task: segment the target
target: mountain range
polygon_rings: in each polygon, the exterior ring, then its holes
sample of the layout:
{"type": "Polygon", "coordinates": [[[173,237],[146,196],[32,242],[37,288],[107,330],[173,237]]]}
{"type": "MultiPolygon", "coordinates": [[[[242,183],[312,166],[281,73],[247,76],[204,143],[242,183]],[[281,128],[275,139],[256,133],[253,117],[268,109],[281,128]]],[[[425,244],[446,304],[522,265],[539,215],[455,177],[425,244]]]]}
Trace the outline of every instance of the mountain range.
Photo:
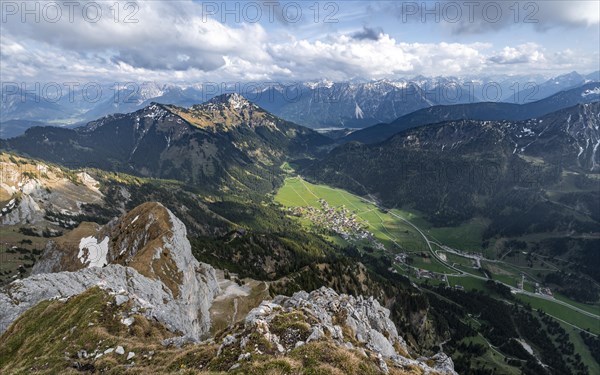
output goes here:
{"type": "Polygon", "coordinates": [[[458,78],[454,77],[425,77],[419,76],[409,79],[339,82],[326,81],[293,83],[272,83],[221,85],[209,83],[193,85],[161,84],[151,82],[114,85],[89,84],[84,87],[51,87],[46,89],[39,85],[24,89],[13,85],[3,85],[0,118],[0,137],[7,138],[19,135],[28,127],[27,121],[38,121],[65,127],[79,126],[110,114],[133,112],[148,106],[153,102],[186,108],[225,93],[237,92],[272,113],[289,121],[312,128],[362,128],[384,122],[390,122],[410,112],[436,105],[463,104],[488,101],[495,102],[520,103],[540,100],[561,91],[571,89],[592,81],[599,82],[598,72],[584,75],[573,72],[545,81],[539,76],[498,76],[458,78]],[[47,97],[42,95],[42,91],[47,92],[47,97]],[[20,122],[7,123],[11,120],[20,122]]]}
{"type": "MultiPolygon", "coordinates": [[[[522,121],[492,120],[453,120],[407,129],[380,143],[366,144],[351,142],[336,148],[324,158],[305,169],[302,173],[316,181],[348,189],[360,195],[367,195],[381,201],[383,206],[414,210],[423,213],[427,220],[441,226],[457,226],[476,218],[484,218],[487,222],[483,236],[484,242],[504,237],[515,238],[536,233],[555,238],[575,233],[596,233],[600,222],[597,174],[600,170],[600,101],[559,110],[539,118],[522,121]]],[[[594,255],[588,251],[577,255],[582,263],[582,271],[599,280],[600,275],[584,260],[594,255]]],[[[598,241],[595,236],[573,240],[590,246],[598,241]]],[[[566,246],[559,251],[566,254],[571,247],[566,246]]]]}
{"type": "Polygon", "coordinates": [[[523,104],[540,100],[551,96],[561,91],[569,90],[580,86],[590,82],[600,82],[600,70],[586,75],[582,75],[574,71],[574,72],[569,73],[552,78],[539,84],[529,86],[528,88],[518,92],[517,93],[505,98],[504,102],[519,104],[523,104]]]}
{"type": "Polygon", "coordinates": [[[578,104],[591,103],[600,100],[600,82],[590,82],[572,89],[559,92],[549,97],[535,102],[524,104],[502,103],[475,103],[441,106],[433,106],[416,111],[401,117],[390,123],[376,125],[353,132],[340,140],[340,142],[358,141],[365,143],[373,143],[382,141],[404,130],[424,125],[446,121],[453,121],[465,119],[493,121],[520,121],[540,117],[563,108],[567,108],[578,104]]]}

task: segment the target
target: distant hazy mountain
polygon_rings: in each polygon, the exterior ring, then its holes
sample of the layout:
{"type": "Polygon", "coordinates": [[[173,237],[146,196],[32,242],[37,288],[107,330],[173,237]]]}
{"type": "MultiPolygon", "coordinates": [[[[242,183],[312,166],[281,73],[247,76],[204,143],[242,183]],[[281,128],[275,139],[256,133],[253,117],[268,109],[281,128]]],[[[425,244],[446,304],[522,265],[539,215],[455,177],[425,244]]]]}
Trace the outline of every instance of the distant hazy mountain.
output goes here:
{"type": "Polygon", "coordinates": [[[408,129],[428,124],[466,119],[495,121],[500,120],[509,120],[516,121],[539,117],[563,108],[571,107],[577,104],[594,102],[600,100],[600,82],[591,82],[570,90],[561,92],[536,102],[526,104],[494,103],[489,102],[453,105],[449,106],[435,106],[422,109],[399,118],[388,124],[380,124],[354,132],[343,138],[341,142],[357,141],[365,143],[371,143],[383,141],[395,134],[408,129]]]}
{"type": "Polygon", "coordinates": [[[90,122],[86,126],[74,129],[65,129],[54,127],[33,127],[22,136],[4,141],[1,148],[16,151],[22,154],[73,167],[89,166],[114,171],[121,171],[144,176],[167,178],[198,184],[200,188],[212,190],[224,187],[231,189],[270,189],[275,182],[273,170],[290,158],[307,156],[319,147],[331,143],[330,139],[311,130],[275,117],[237,94],[218,96],[204,104],[194,106],[188,109],[154,103],[133,113],[112,115],[90,122]]]}
{"type": "Polygon", "coordinates": [[[500,101],[504,93],[508,93],[515,82],[536,82],[540,80],[539,76],[516,77],[504,76],[494,76],[478,78],[432,77],[417,76],[412,79],[384,80],[369,82],[343,82],[339,83],[324,81],[291,86],[275,85],[257,94],[253,100],[276,115],[305,126],[313,128],[363,128],[379,123],[392,121],[399,117],[423,108],[439,105],[461,104],[488,101],[500,101]]]}
{"type": "MultiPolygon", "coordinates": [[[[355,80],[348,82],[303,82],[291,84],[267,83],[257,83],[255,90],[253,85],[225,88],[221,85],[201,84],[160,84],[152,82],[76,86],[71,93],[67,87],[62,87],[61,95],[55,98],[51,87],[46,98],[42,94],[43,88],[27,87],[27,94],[11,89],[3,90],[2,97],[0,121],[17,120],[37,121],[65,126],[84,123],[110,114],[131,112],[146,107],[152,102],[187,107],[203,102],[214,96],[227,92],[236,91],[270,112],[289,121],[312,128],[362,128],[385,122],[390,122],[406,114],[435,105],[449,105],[482,102],[530,102],[585,83],[592,80],[597,81],[598,72],[585,76],[574,72],[545,82],[540,75],[518,76],[495,75],[475,77],[418,77],[373,81],[355,80]],[[534,94],[528,88],[527,83],[533,83],[538,89],[534,94]]],[[[17,136],[18,129],[5,132],[17,136]]]]}
{"type": "Polygon", "coordinates": [[[2,90],[0,109],[0,121],[3,122],[14,119],[19,120],[39,120],[44,121],[57,118],[64,118],[67,114],[62,106],[53,100],[48,100],[33,92],[28,92],[24,91],[19,88],[14,91],[9,86],[4,86],[2,90]]]}
{"type": "Polygon", "coordinates": [[[522,84],[523,90],[506,97],[504,101],[508,102],[521,104],[534,102],[551,96],[559,92],[575,88],[590,82],[600,82],[600,71],[586,75],[582,75],[576,72],[573,72],[555,77],[539,84],[534,85],[530,85],[526,87],[522,84]]]}
{"type": "Polygon", "coordinates": [[[125,85],[117,90],[111,88],[103,98],[91,108],[83,114],[84,120],[90,121],[114,113],[129,113],[148,106],[153,102],[164,104],[170,104],[184,107],[188,107],[205,101],[201,91],[193,88],[184,88],[173,85],[159,85],[152,83],[146,83],[142,85],[125,85]]]}
{"type": "Polygon", "coordinates": [[[428,107],[436,103],[428,98],[425,91],[416,84],[405,82],[384,81],[364,83],[342,83],[324,82],[302,85],[296,90],[299,94],[293,97],[280,86],[273,87],[259,97],[257,103],[281,117],[308,127],[315,128],[333,127],[360,128],[392,118],[396,118],[419,109],[428,107]]]}
{"type": "MultiPolygon", "coordinates": [[[[125,84],[119,86],[109,85],[90,84],[84,87],[61,87],[59,92],[48,89],[47,96],[36,95],[36,91],[43,92],[42,85],[38,90],[33,85],[24,92],[19,89],[14,93],[12,87],[6,88],[2,94],[1,113],[0,120],[4,123],[10,120],[21,120],[36,121],[55,124],[59,126],[71,126],[78,123],[82,124],[110,114],[131,112],[145,107],[154,102],[159,102],[163,104],[174,104],[187,107],[206,101],[201,91],[192,87],[183,88],[175,85],[161,85],[152,82],[139,84],[135,83],[125,84]]],[[[7,123],[7,126],[20,125],[11,129],[7,129],[1,133],[9,137],[22,134],[26,128],[26,123],[7,123]]]]}

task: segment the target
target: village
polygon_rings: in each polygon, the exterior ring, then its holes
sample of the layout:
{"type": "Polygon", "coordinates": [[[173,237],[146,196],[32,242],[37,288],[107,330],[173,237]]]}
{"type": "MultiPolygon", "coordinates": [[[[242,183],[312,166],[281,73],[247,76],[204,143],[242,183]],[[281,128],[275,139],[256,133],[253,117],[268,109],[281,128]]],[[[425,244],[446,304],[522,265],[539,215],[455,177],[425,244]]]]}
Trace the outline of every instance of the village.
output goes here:
{"type": "Polygon", "coordinates": [[[360,222],[356,215],[348,210],[344,205],[338,208],[330,206],[328,202],[319,198],[320,208],[310,207],[292,207],[288,209],[289,213],[294,216],[306,218],[310,220],[319,227],[321,227],[340,235],[344,240],[353,242],[358,241],[365,241],[376,250],[385,250],[384,245],[376,239],[372,232],[368,231],[365,223],[360,222]]]}

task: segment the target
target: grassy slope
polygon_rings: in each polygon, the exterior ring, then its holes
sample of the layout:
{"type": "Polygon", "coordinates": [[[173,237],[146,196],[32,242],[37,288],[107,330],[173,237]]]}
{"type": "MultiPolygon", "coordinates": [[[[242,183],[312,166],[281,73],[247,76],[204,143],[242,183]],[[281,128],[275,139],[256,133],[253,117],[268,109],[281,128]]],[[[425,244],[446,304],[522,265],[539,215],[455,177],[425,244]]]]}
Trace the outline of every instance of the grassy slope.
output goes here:
{"type": "Polygon", "coordinates": [[[600,374],[600,364],[597,362],[595,360],[591,354],[587,346],[581,337],[579,330],[569,325],[562,322],[558,322],[561,326],[569,335],[570,340],[573,344],[575,348],[575,352],[580,354],[583,362],[587,365],[590,371],[590,374],[600,374]]]}
{"type": "MultiPolygon", "coordinates": [[[[54,301],[43,301],[20,316],[0,338],[0,373],[28,373],[32,372],[53,373],[77,372],[73,369],[67,370],[73,363],[78,361],[77,352],[82,349],[90,353],[96,350],[102,351],[110,347],[123,346],[127,352],[132,351],[136,353],[140,361],[141,352],[147,350],[156,350],[160,348],[159,340],[171,336],[162,326],[148,321],[141,316],[135,316],[135,322],[129,329],[120,323],[119,310],[114,304],[107,304],[113,299],[106,292],[96,288],[92,288],[84,293],[70,299],[66,302],[54,301]]],[[[97,368],[126,363],[125,356],[113,353],[102,357],[93,365],[97,368]]]]}
{"type": "Polygon", "coordinates": [[[506,364],[505,360],[506,356],[499,352],[495,348],[491,348],[489,343],[481,335],[477,335],[477,336],[465,338],[462,342],[466,344],[472,343],[473,344],[478,344],[482,345],[487,348],[486,352],[480,357],[476,357],[475,362],[480,361],[491,368],[496,370],[497,373],[509,375],[517,375],[522,374],[520,370],[516,368],[506,364]]]}
{"type": "MultiPolygon", "coordinates": [[[[158,325],[138,315],[130,329],[119,323],[119,308],[109,303],[113,297],[98,288],[92,288],[84,293],[65,302],[55,301],[44,301],[23,314],[0,339],[0,374],[77,374],[82,372],[116,374],[156,374],[173,373],[196,374],[222,374],[238,362],[241,349],[235,345],[229,345],[217,356],[217,350],[226,332],[218,332],[216,342],[196,345],[187,345],[181,348],[161,346],[160,340],[171,335],[158,325]],[[108,353],[98,357],[78,358],[77,352],[84,348],[88,354],[98,349],[101,354],[106,348],[114,348],[119,345],[124,347],[126,354],[108,353]],[[136,353],[132,360],[126,360],[129,351],[136,353]]],[[[371,353],[366,356],[357,351],[334,344],[328,339],[310,343],[281,355],[273,345],[256,332],[247,336],[250,359],[238,363],[242,366],[228,373],[239,374],[328,374],[376,375],[384,373],[378,368],[376,356],[371,353]]],[[[288,321],[284,319],[292,313],[278,315],[278,324],[273,320],[272,327],[281,331],[280,337],[296,337],[301,323],[304,328],[306,323],[298,321],[288,321]]],[[[410,367],[405,369],[390,367],[390,375],[418,375],[423,372],[410,367]]]]}

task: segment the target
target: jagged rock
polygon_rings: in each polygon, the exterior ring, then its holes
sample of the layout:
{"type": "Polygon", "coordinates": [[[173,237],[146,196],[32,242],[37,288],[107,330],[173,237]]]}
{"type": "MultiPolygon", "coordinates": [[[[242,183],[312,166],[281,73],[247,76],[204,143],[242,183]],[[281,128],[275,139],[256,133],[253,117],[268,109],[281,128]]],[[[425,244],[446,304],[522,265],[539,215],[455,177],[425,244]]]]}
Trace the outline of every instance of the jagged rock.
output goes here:
{"type": "Polygon", "coordinates": [[[135,358],[135,353],[133,352],[129,352],[126,359],[129,360],[133,358],[134,356],[135,358]]]}
{"type": "Polygon", "coordinates": [[[236,339],[235,337],[231,335],[227,335],[223,340],[222,346],[226,346],[230,345],[236,341],[236,339]]]}
{"type": "Polygon", "coordinates": [[[433,356],[432,359],[433,360],[435,364],[434,366],[434,370],[439,372],[442,373],[449,373],[454,370],[454,365],[452,360],[449,356],[442,352],[440,352],[433,356]]]}
{"type": "MultiPolygon", "coordinates": [[[[0,162],[0,168],[2,172],[2,181],[0,181],[0,189],[12,196],[19,194],[19,198],[11,200],[7,206],[0,208],[0,224],[8,225],[25,224],[38,224],[45,221],[60,224],[52,219],[47,219],[46,214],[59,212],[64,214],[75,215],[83,213],[80,206],[81,202],[92,203],[102,203],[103,196],[97,187],[99,183],[86,173],[79,173],[77,182],[73,181],[72,176],[68,176],[58,169],[37,161],[28,161],[34,164],[21,164],[7,158],[0,162]],[[53,191],[58,186],[57,192],[53,191]]],[[[63,221],[62,224],[73,225],[72,221],[63,221]]]]}
{"type": "Polygon", "coordinates": [[[381,353],[379,353],[378,356],[379,366],[382,370],[383,372],[388,373],[389,371],[389,369],[386,362],[385,361],[381,353]]]}
{"type": "Polygon", "coordinates": [[[115,353],[120,354],[118,355],[123,355],[125,352],[124,348],[121,346],[117,346],[116,350],[115,348],[115,353]]]}
{"type": "Polygon", "coordinates": [[[318,340],[324,336],[323,328],[321,326],[317,326],[312,328],[312,331],[310,335],[307,340],[307,342],[318,340]]]}
{"type": "Polygon", "coordinates": [[[13,225],[21,223],[36,223],[42,220],[44,215],[44,211],[40,207],[36,201],[30,195],[23,195],[17,206],[10,212],[4,215],[0,219],[0,223],[4,225],[13,225]]]}
{"type": "MultiPolygon", "coordinates": [[[[39,269],[69,268],[72,272],[42,273],[11,283],[0,294],[0,334],[22,313],[42,300],[67,297],[79,294],[94,285],[126,296],[146,316],[157,320],[174,332],[178,332],[196,341],[209,332],[210,325],[209,309],[214,297],[219,290],[215,270],[208,265],[200,263],[193,257],[184,224],[160,203],[146,203],[137,207],[124,216],[93,232],[91,236],[79,240],[78,246],[66,246],[58,264],[45,254],[39,269]],[[83,239],[91,243],[108,245],[91,251],[83,247],[83,239]],[[90,266],[103,263],[104,259],[109,263],[104,267],[90,266]],[[91,256],[102,258],[100,262],[91,256]]],[[[127,318],[123,322],[127,325],[132,324],[127,318]]],[[[53,253],[59,248],[52,246],[53,253]]]]}
{"type": "MultiPolygon", "coordinates": [[[[223,340],[223,341],[220,347],[219,346],[218,354],[220,354],[221,353],[223,348],[232,344],[236,342],[238,340],[232,335],[227,335],[223,340]]],[[[241,347],[245,347],[245,345],[244,345],[241,347]]]]}
{"type": "Polygon", "coordinates": [[[355,339],[364,344],[370,349],[390,357],[395,351],[392,344],[397,343],[405,350],[407,350],[406,343],[398,334],[394,324],[389,318],[390,312],[379,304],[377,300],[370,298],[366,299],[361,296],[356,297],[345,295],[339,295],[330,288],[322,288],[309,294],[305,292],[299,292],[290,297],[278,297],[273,301],[280,303],[286,308],[308,308],[322,324],[324,328],[333,333],[334,337],[338,340],[343,339],[339,323],[343,323],[355,333],[355,339]],[[331,316],[345,316],[345,321],[333,324],[331,316]]]}
{"type": "Polygon", "coordinates": [[[161,341],[161,344],[166,347],[173,347],[180,348],[185,345],[196,342],[197,341],[193,339],[188,336],[179,336],[177,337],[169,338],[161,341]]]}
{"type": "Polygon", "coordinates": [[[266,340],[272,343],[279,353],[288,352],[313,341],[332,340],[338,345],[351,350],[359,350],[366,355],[365,349],[369,351],[383,372],[389,372],[387,361],[401,368],[411,365],[421,368],[425,374],[436,373],[450,375],[456,375],[452,360],[442,352],[430,358],[411,359],[404,356],[408,351],[405,341],[398,333],[394,323],[389,319],[390,311],[382,306],[373,298],[355,297],[343,294],[337,294],[334,290],[324,287],[309,293],[301,291],[290,297],[278,296],[271,301],[264,301],[261,305],[249,312],[245,320],[245,332],[228,335],[219,351],[219,355],[225,346],[234,344],[239,340],[242,348],[247,345],[250,333],[258,333],[266,340]],[[300,339],[291,342],[285,339],[290,334],[297,334],[300,339]],[[308,326],[303,334],[297,333],[299,324],[308,326]],[[285,323],[281,324],[281,319],[292,319],[287,332],[285,323]],[[294,320],[293,316],[301,316],[305,319],[294,320]],[[359,347],[352,343],[359,342],[359,347]],[[350,338],[346,332],[350,331],[350,338]]]}

